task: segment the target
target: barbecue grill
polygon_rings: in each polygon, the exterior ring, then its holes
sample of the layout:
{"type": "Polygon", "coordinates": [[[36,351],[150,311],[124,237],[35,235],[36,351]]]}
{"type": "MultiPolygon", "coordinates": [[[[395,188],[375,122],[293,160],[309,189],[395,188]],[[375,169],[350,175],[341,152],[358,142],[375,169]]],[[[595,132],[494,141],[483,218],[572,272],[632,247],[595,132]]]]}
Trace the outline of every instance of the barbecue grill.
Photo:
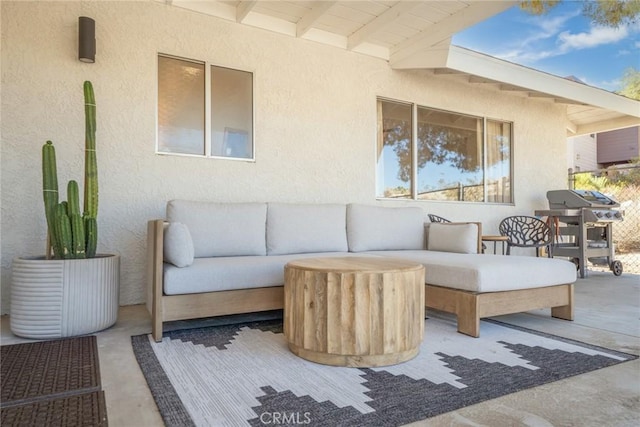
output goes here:
{"type": "Polygon", "coordinates": [[[555,238],[552,250],[553,256],[569,257],[576,265],[583,279],[587,274],[586,265],[587,261],[600,265],[607,265],[616,277],[621,275],[623,270],[622,263],[614,258],[613,230],[612,224],[623,220],[623,213],[617,209],[620,205],[616,201],[597,191],[577,190],[553,190],[547,192],[547,198],[549,202],[549,210],[536,210],[535,215],[548,217],[552,234],[555,238]]]}

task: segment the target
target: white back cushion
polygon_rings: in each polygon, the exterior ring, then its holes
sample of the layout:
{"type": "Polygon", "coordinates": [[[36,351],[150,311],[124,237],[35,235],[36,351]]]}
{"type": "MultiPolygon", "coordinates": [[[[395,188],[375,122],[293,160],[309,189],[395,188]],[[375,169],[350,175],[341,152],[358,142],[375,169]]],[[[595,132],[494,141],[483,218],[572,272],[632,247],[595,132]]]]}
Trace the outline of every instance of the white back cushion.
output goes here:
{"type": "Polygon", "coordinates": [[[172,200],[167,203],[167,220],[171,222],[181,222],[188,227],[193,241],[195,257],[266,255],[266,215],[267,207],[266,203],[222,203],[176,200],[172,200]]]}
{"type": "Polygon", "coordinates": [[[473,223],[467,223],[463,224],[457,223],[432,223],[428,225],[427,244],[427,249],[434,251],[450,252],[471,254],[478,253],[478,225],[473,223]]]}
{"type": "Polygon", "coordinates": [[[275,255],[320,252],[348,252],[346,232],[346,205],[330,204],[293,204],[269,203],[267,213],[267,255],[275,255]]]}
{"type": "Polygon", "coordinates": [[[424,229],[425,215],[422,209],[417,207],[384,207],[355,204],[348,204],[347,209],[347,234],[349,250],[353,252],[384,250],[415,250],[424,249],[424,229]]]}

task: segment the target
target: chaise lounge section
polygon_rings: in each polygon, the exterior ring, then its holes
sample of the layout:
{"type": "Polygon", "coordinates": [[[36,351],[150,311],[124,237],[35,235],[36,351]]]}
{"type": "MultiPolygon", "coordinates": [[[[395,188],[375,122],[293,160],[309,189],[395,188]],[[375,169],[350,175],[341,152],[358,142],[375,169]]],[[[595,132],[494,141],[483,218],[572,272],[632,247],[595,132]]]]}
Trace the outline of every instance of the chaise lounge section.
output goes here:
{"type": "Polygon", "coordinates": [[[168,202],[166,219],[151,220],[148,224],[148,308],[152,316],[152,335],[157,342],[162,339],[163,322],[278,309],[283,308],[284,267],[287,262],[304,257],[362,256],[399,258],[417,262],[425,265],[426,307],[455,314],[458,318],[458,331],[474,337],[479,336],[479,318],[550,307],[553,317],[573,320],[573,283],[577,279],[573,263],[556,259],[480,254],[481,225],[477,223],[425,224],[425,214],[419,207],[389,207],[349,204],[223,203],[174,200],[168,202]]]}

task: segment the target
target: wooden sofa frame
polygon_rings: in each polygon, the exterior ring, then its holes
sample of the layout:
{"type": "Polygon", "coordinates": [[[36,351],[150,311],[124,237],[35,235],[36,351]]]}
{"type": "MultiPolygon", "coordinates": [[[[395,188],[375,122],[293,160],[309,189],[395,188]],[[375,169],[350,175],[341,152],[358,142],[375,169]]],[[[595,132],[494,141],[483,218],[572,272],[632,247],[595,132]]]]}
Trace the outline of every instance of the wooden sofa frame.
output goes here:
{"type": "MultiPolygon", "coordinates": [[[[163,234],[165,221],[157,219],[148,221],[147,260],[147,279],[148,283],[147,306],[152,318],[152,336],[157,343],[162,340],[164,322],[280,309],[284,308],[284,286],[177,295],[163,295],[163,234]]],[[[459,332],[474,337],[479,337],[479,322],[481,318],[551,307],[553,317],[569,320],[573,320],[573,306],[574,292],[573,283],[539,288],[483,293],[478,293],[427,284],[425,284],[425,307],[455,314],[457,318],[459,332]]]]}
{"type": "MultiPolygon", "coordinates": [[[[551,307],[552,317],[568,320],[573,320],[574,316],[573,302],[574,298],[574,291],[573,284],[565,284],[546,287],[481,293],[428,284],[425,284],[425,307],[457,315],[458,332],[474,337],[479,337],[480,318],[509,314],[551,307]]],[[[478,222],[452,222],[447,224],[476,224],[478,228],[478,253],[482,253],[482,224],[478,222]]]]}
{"type": "Polygon", "coordinates": [[[164,220],[149,220],[148,225],[147,250],[147,279],[148,283],[147,306],[152,318],[152,336],[157,343],[162,340],[164,322],[226,315],[282,309],[284,305],[284,286],[260,288],[177,295],[163,295],[163,238],[164,220]]]}
{"type": "Polygon", "coordinates": [[[574,317],[574,284],[565,284],[546,287],[483,293],[479,293],[444,287],[426,284],[425,293],[425,307],[455,314],[457,318],[458,332],[474,337],[479,337],[480,319],[486,317],[509,314],[551,307],[551,313],[553,317],[572,321],[574,317]]]}

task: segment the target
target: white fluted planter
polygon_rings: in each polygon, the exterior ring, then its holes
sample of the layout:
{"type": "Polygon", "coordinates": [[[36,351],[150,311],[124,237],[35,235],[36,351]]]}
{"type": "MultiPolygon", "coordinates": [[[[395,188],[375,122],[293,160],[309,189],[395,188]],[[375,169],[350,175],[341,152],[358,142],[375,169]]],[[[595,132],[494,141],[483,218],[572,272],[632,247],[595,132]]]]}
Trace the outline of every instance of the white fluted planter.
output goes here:
{"type": "Polygon", "coordinates": [[[22,337],[40,339],[67,337],[92,333],[113,325],[117,319],[119,300],[119,255],[99,255],[95,258],[87,259],[61,260],[46,260],[42,257],[36,258],[17,258],[13,260],[10,317],[11,330],[14,334],[22,337]]]}

